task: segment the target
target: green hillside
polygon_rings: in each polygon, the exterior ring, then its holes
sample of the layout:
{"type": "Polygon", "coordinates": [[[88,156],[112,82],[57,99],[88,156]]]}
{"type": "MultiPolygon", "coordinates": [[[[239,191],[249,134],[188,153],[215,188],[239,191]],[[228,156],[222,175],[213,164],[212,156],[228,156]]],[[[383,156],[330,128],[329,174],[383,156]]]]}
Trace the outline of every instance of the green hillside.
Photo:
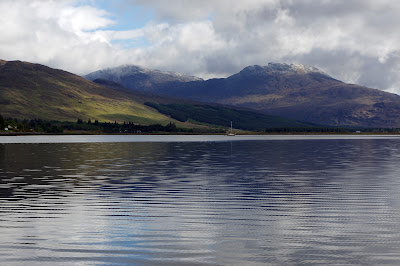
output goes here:
{"type": "Polygon", "coordinates": [[[144,105],[135,99],[134,93],[130,93],[118,90],[97,84],[87,80],[79,76],[60,70],[53,69],[42,65],[25,62],[15,61],[0,61],[0,113],[5,117],[11,117],[25,119],[35,119],[37,118],[51,120],[68,121],[75,121],[79,118],[84,120],[91,119],[96,119],[102,121],[130,121],[135,123],[146,124],[159,123],[166,124],[174,120],[144,105]]]}

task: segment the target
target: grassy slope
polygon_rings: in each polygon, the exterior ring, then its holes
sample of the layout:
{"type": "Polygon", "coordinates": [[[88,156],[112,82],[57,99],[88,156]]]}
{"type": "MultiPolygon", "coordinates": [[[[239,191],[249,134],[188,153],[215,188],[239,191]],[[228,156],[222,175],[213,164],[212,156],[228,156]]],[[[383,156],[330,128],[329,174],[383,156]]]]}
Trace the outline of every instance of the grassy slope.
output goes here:
{"type": "Polygon", "coordinates": [[[288,127],[310,127],[312,125],[276,116],[267,115],[262,113],[248,110],[243,110],[223,106],[202,104],[159,104],[148,102],[146,104],[153,107],[162,113],[166,114],[179,121],[186,121],[190,119],[210,124],[229,126],[232,120],[236,128],[247,130],[263,130],[267,128],[288,127]]]}
{"type": "Polygon", "coordinates": [[[143,124],[160,123],[165,124],[174,120],[141,103],[135,99],[134,95],[96,84],[76,75],[60,70],[52,69],[42,65],[16,61],[5,63],[3,60],[0,65],[0,112],[3,116],[21,118],[39,118],[43,119],[67,121],[75,121],[79,118],[84,119],[97,119],[103,121],[130,121],[143,124]]]}

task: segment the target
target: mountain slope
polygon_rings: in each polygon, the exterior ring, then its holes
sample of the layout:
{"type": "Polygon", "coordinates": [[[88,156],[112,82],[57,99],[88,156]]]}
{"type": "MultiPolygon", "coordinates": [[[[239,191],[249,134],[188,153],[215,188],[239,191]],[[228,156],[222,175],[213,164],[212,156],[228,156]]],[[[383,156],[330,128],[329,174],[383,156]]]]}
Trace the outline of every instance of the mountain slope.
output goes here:
{"type": "MultiPolygon", "coordinates": [[[[331,125],[335,126],[340,125],[374,127],[400,127],[400,96],[382,91],[352,84],[347,84],[333,78],[314,67],[297,64],[286,64],[270,63],[266,66],[250,66],[227,78],[181,82],[170,82],[161,83],[156,86],[146,88],[146,90],[165,95],[188,98],[197,101],[212,102],[249,108],[261,111],[265,113],[313,123],[331,125]]],[[[130,82],[127,87],[135,89],[143,89],[130,82]]]]}
{"type": "Polygon", "coordinates": [[[247,130],[263,130],[267,128],[290,127],[310,127],[315,126],[311,124],[277,116],[269,115],[250,109],[246,108],[222,105],[221,104],[203,103],[181,98],[167,97],[147,92],[141,92],[128,89],[115,82],[97,78],[94,82],[123,91],[134,92],[136,100],[155,109],[161,113],[182,122],[191,121],[196,121],[202,123],[226,126],[230,124],[230,121],[235,121],[235,128],[247,130]]]}
{"type": "Polygon", "coordinates": [[[53,69],[42,65],[25,62],[16,61],[4,62],[0,67],[0,104],[1,108],[0,112],[4,117],[27,118],[38,118],[52,120],[64,120],[75,121],[79,118],[84,119],[97,119],[103,121],[130,121],[138,123],[166,123],[171,120],[168,116],[163,115],[151,108],[144,105],[136,100],[133,93],[129,93],[117,90],[91,82],[79,76],[60,70],[53,69]]]}
{"type": "Polygon", "coordinates": [[[300,71],[288,65],[284,65],[290,70],[276,70],[272,67],[267,67],[261,72],[245,69],[239,73],[226,79],[227,86],[234,89],[235,93],[218,101],[222,103],[249,107],[273,114],[311,122],[332,125],[342,125],[376,127],[400,127],[400,119],[398,115],[400,109],[400,96],[378,90],[351,84],[347,84],[332,78],[316,69],[308,71],[300,71]],[[247,85],[249,79],[253,81],[252,85],[247,85]],[[238,91],[245,90],[245,94],[238,91]]]}
{"type": "Polygon", "coordinates": [[[145,104],[156,109],[161,113],[166,114],[175,119],[182,122],[193,120],[204,123],[228,126],[232,120],[236,128],[247,130],[255,130],[262,131],[268,128],[309,128],[315,125],[313,125],[277,116],[267,115],[263,113],[252,110],[248,110],[232,107],[219,105],[203,104],[171,103],[173,104],[159,104],[151,102],[146,102],[145,104]]]}

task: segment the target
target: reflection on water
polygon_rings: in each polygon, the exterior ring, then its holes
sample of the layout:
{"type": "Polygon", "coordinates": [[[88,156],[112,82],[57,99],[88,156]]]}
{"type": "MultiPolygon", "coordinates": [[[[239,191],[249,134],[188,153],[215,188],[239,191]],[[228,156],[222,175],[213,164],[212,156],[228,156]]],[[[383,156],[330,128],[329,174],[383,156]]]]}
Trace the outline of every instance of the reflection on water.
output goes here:
{"type": "Polygon", "coordinates": [[[400,158],[400,141],[395,139],[341,139],[317,140],[278,140],[219,142],[176,142],[17,144],[0,144],[0,261],[8,265],[42,262],[62,264],[183,264],[251,265],[266,264],[387,264],[391,265],[400,264],[400,186],[398,162],[400,158]]]}

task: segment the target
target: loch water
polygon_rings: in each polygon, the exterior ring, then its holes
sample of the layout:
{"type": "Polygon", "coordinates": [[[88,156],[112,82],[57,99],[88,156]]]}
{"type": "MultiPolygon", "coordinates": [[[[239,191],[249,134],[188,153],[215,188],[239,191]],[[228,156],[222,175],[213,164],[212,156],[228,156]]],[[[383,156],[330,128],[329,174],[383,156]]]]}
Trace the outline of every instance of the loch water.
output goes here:
{"type": "Polygon", "coordinates": [[[16,137],[0,137],[0,265],[326,265],[400,265],[400,138],[395,136],[248,136],[34,136],[16,137]]]}

